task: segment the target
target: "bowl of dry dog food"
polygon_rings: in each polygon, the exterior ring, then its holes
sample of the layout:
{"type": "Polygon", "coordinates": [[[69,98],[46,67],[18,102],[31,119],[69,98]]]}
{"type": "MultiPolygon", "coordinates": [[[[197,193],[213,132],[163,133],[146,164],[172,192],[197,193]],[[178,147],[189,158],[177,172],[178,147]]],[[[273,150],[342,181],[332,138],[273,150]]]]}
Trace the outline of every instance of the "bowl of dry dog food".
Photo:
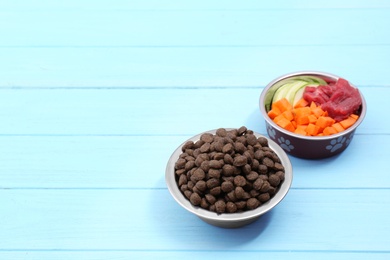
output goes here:
{"type": "Polygon", "coordinates": [[[243,126],[237,129],[233,128],[221,128],[204,132],[187,140],[174,151],[167,164],[165,177],[167,186],[169,191],[178,204],[204,221],[212,225],[227,228],[237,228],[251,223],[280,203],[289,191],[292,181],[292,165],[285,151],[273,141],[243,126]]]}
{"type": "Polygon", "coordinates": [[[283,148],[288,153],[299,158],[314,159],[327,158],[343,152],[350,144],[357,128],[364,119],[367,108],[365,100],[359,89],[343,78],[329,73],[310,71],[303,71],[284,75],[275,79],[264,88],[260,96],[260,110],[265,120],[267,132],[270,138],[283,148]]]}

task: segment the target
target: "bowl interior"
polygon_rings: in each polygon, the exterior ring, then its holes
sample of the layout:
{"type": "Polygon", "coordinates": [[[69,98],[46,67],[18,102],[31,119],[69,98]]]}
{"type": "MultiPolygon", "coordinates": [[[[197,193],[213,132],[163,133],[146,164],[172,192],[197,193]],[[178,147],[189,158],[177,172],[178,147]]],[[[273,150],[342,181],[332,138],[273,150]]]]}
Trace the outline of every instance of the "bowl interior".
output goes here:
{"type": "MultiPolygon", "coordinates": [[[[362,122],[365,116],[366,112],[366,102],[363,95],[359,92],[362,100],[362,104],[359,109],[358,112],[359,117],[357,121],[354,125],[342,132],[333,135],[320,137],[316,136],[307,136],[296,134],[284,129],[276,124],[268,115],[265,105],[266,100],[272,99],[273,95],[273,89],[281,87],[277,83],[285,79],[297,76],[312,76],[319,77],[323,79],[328,83],[333,83],[337,81],[339,77],[333,74],[323,72],[309,71],[304,71],[300,72],[297,72],[284,75],[270,82],[263,90],[261,94],[259,104],[261,112],[264,118],[268,124],[275,128],[282,133],[288,136],[293,136],[298,139],[307,140],[317,141],[334,139],[344,135],[347,135],[355,130],[362,122]]],[[[357,87],[350,83],[350,85],[358,89],[357,87]]]]}

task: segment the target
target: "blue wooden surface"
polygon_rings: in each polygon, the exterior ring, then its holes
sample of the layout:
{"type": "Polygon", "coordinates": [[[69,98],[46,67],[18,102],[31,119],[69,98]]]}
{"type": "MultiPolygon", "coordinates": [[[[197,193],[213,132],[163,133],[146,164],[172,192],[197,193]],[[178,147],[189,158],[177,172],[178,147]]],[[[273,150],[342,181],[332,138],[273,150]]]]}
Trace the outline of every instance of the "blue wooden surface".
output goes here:
{"type": "Polygon", "coordinates": [[[178,258],[209,259],[266,258],[291,259],[390,259],[390,168],[388,164],[390,140],[390,126],[387,106],[390,95],[390,1],[307,1],[159,1],[155,0],[69,1],[17,0],[0,2],[0,259],[174,259],[178,258]],[[294,173],[292,188],[282,203],[258,221],[246,227],[230,230],[210,226],[180,207],[168,193],[164,179],[165,166],[173,150],[188,138],[203,131],[223,127],[239,127],[243,125],[265,135],[265,125],[258,108],[259,95],[266,84],[277,76],[299,70],[321,70],[345,77],[360,88],[366,99],[368,107],[367,115],[347,150],[338,156],[323,160],[307,160],[291,157],[294,173]]]}

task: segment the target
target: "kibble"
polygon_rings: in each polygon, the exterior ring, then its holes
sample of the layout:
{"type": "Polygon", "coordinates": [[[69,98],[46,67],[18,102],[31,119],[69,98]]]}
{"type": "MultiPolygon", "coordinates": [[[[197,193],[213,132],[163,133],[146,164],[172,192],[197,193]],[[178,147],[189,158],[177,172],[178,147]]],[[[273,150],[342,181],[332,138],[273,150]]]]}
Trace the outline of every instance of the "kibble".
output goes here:
{"type": "Polygon", "coordinates": [[[244,156],[241,155],[237,156],[234,158],[233,165],[236,166],[245,166],[243,165],[247,164],[247,158],[244,156]]]}
{"type": "Polygon", "coordinates": [[[178,187],[191,204],[219,214],[240,212],[257,208],[272,198],[279,189],[285,178],[285,171],[278,156],[268,145],[268,140],[263,137],[257,138],[252,131],[243,126],[238,129],[228,130],[220,127],[214,135],[210,133],[205,133],[201,135],[199,140],[195,142],[191,141],[186,142],[181,148],[182,152],[175,164],[175,174],[178,187]]]}

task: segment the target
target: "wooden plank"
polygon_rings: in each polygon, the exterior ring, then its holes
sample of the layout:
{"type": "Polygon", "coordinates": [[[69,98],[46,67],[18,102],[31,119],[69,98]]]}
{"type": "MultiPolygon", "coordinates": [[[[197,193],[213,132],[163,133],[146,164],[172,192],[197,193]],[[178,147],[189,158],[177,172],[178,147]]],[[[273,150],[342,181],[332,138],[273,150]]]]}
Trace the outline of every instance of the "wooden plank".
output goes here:
{"type": "Polygon", "coordinates": [[[264,10],[248,9],[239,11],[233,10],[175,10],[163,12],[159,11],[128,11],[121,9],[114,11],[101,10],[97,11],[91,11],[85,8],[72,8],[53,10],[47,9],[39,10],[35,9],[30,10],[2,12],[2,19],[7,22],[0,24],[0,34],[8,36],[2,38],[0,46],[13,46],[17,47],[32,46],[46,47],[51,46],[188,46],[250,46],[319,45],[390,44],[387,35],[389,23],[383,22],[388,20],[390,8],[333,9],[268,9],[264,10]]]}
{"type": "MultiPolygon", "coordinates": [[[[152,89],[36,89],[0,89],[0,119],[2,123],[0,135],[183,135],[192,136],[205,131],[222,127],[239,127],[243,125],[260,133],[265,133],[265,123],[258,106],[259,98],[262,88],[234,88],[152,89]]],[[[357,130],[357,134],[389,134],[389,129],[384,121],[378,122],[378,118],[387,118],[386,112],[382,107],[369,104],[386,104],[390,89],[385,87],[360,87],[366,99],[369,111],[364,121],[357,130]]]]}
{"type": "MultiPolygon", "coordinates": [[[[110,189],[137,189],[154,188],[161,189],[166,188],[165,179],[165,170],[169,157],[178,146],[190,136],[0,136],[0,188],[7,189],[68,189],[91,189],[95,188],[110,189]]],[[[389,167],[386,163],[388,159],[388,154],[383,152],[383,147],[390,147],[390,138],[386,135],[357,135],[347,149],[341,155],[323,160],[307,160],[290,157],[293,167],[294,177],[292,187],[303,189],[360,188],[365,189],[376,188],[389,189],[390,185],[389,167]]]]}
{"type": "Polygon", "coordinates": [[[1,78],[0,87],[102,87],[219,87],[264,86],[275,78],[288,73],[303,70],[315,70],[333,73],[345,78],[360,86],[378,85],[387,86],[390,81],[390,76],[387,72],[390,58],[390,45],[365,46],[356,41],[357,45],[345,46],[334,45],[316,46],[275,46],[243,47],[206,47],[192,48],[188,47],[156,48],[121,48],[115,47],[93,48],[0,48],[0,55],[3,59],[0,63],[1,78]],[[352,56],[360,57],[350,62],[352,56]],[[376,68],[368,69],[367,64],[376,68]]]}
{"type": "Polygon", "coordinates": [[[2,221],[0,243],[2,251],[32,251],[36,250],[91,251],[96,250],[149,251],[214,251],[237,250],[251,252],[271,251],[276,252],[319,252],[350,253],[365,252],[389,253],[390,209],[384,206],[390,204],[390,189],[371,189],[291,190],[283,202],[257,222],[239,229],[223,229],[210,226],[183,209],[173,200],[165,189],[131,190],[15,190],[1,189],[0,194],[0,217],[2,221]]]}
{"type": "Polygon", "coordinates": [[[4,1],[0,2],[0,10],[5,11],[35,11],[39,10],[58,11],[70,11],[74,10],[97,11],[118,11],[122,10],[143,11],[147,11],[156,10],[160,11],[179,10],[211,10],[215,9],[220,10],[246,10],[291,9],[314,9],[337,8],[343,9],[350,8],[354,9],[363,8],[390,8],[389,2],[385,0],[359,1],[345,0],[341,2],[336,0],[321,0],[315,1],[297,0],[290,2],[279,0],[260,2],[253,0],[246,1],[239,3],[233,0],[224,0],[222,5],[221,1],[209,1],[205,0],[191,1],[175,1],[163,2],[156,0],[137,0],[129,1],[117,0],[105,1],[101,0],[99,1],[85,0],[83,1],[71,0],[64,2],[56,2],[37,0],[31,0],[27,1],[19,0],[15,0],[11,2],[4,1]]]}
{"type": "Polygon", "coordinates": [[[314,260],[328,258],[326,259],[343,260],[347,259],[362,260],[370,259],[375,260],[385,260],[389,259],[389,253],[383,252],[298,252],[291,251],[287,252],[272,251],[270,252],[258,251],[234,251],[230,250],[220,251],[208,251],[204,252],[194,251],[152,251],[148,250],[142,251],[131,250],[127,251],[113,250],[108,252],[96,250],[97,251],[60,251],[62,250],[34,251],[23,250],[20,252],[0,252],[0,257],[3,259],[23,260],[27,258],[30,260],[55,259],[72,259],[95,260],[122,259],[164,259],[168,260],[177,259],[227,259],[225,260],[232,259],[245,258],[252,259],[257,257],[298,260],[303,259],[310,259],[314,260]]]}

